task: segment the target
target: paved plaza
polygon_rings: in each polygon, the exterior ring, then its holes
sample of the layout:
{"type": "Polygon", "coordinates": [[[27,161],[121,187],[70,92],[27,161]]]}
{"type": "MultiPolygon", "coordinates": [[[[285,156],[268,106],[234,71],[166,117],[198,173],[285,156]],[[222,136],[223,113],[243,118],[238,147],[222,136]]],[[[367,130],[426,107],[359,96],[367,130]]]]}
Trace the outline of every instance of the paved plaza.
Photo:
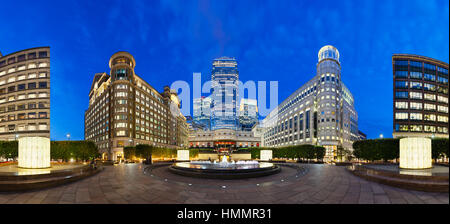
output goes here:
{"type": "Polygon", "coordinates": [[[449,193],[432,193],[406,190],[379,184],[367,181],[353,175],[341,167],[319,164],[292,164],[292,166],[282,166],[282,172],[271,176],[241,180],[209,180],[184,177],[173,174],[167,171],[167,166],[157,167],[151,169],[141,164],[121,164],[113,166],[105,166],[105,170],[94,176],[69,184],[47,189],[21,193],[0,193],[0,204],[37,203],[126,203],[134,204],[139,203],[213,203],[217,204],[236,203],[247,203],[258,204],[269,203],[312,204],[344,203],[357,204],[404,204],[408,203],[449,204],[449,193]]]}

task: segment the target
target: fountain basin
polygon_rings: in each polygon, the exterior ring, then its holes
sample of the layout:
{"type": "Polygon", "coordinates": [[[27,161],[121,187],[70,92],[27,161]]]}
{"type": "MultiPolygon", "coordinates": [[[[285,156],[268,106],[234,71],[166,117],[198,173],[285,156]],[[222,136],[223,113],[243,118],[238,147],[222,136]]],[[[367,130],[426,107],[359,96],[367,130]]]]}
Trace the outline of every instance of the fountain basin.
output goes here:
{"type": "Polygon", "coordinates": [[[222,163],[200,162],[179,162],[174,164],[169,167],[169,171],[176,174],[185,176],[201,178],[218,179],[238,179],[260,177],[270,175],[277,173],[281,171],[280,167],[272,163],[263,162],[257,163],[230,163],[226,164],[222,163]]]}

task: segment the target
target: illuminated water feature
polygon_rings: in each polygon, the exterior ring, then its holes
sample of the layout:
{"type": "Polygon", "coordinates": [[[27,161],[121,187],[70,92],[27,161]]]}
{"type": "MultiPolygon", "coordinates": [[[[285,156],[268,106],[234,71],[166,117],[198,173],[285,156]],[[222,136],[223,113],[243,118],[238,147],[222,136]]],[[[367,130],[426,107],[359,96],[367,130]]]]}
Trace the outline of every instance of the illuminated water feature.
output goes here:
{"type": "Polygon", "coordinates": [[[174,164],[168,169],[172,172],[181,175],[187,176],[204,178],[223,179],[228,179],[249,178],[254,177],[265,176],[277,173],[281,171],[280,167],[272,163],[266,162],[260,162],[253,160],[239,161],[235,162],[233,160],[229,162],[227,156],[223,156],[221,161],[202,161],[180,162],[174,164]]]}

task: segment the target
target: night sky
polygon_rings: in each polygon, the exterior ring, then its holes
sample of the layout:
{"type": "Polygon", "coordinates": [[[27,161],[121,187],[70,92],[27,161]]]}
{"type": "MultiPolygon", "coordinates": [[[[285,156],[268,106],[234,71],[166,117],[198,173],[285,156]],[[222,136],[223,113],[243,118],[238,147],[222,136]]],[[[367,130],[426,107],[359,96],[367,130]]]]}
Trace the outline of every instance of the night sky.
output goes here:
{"type": "Polygon", "coordinates": [[[100,72],[109,72],[108,61],[111,55],[118,51],[128,51],[136,58],[135,72],[159,91],[176,80],[183,80],[192,83],[192,72],[202,72],[202,82],[210,79],[212,59],[222,56],[237,57],[241,80],[279,81],[279,104],[316,74],[317,53],[322,46],[330,44],[336,47],[341,55],[342,79],[354,96],[356,109],[359,115],[359,128],[371,138],[377,138],[381,132],[386,137],[392,137],[392,72],[391,57],[393,53],[409,53],[427,56],[449,63],[449,2],[424,0],[418,1],[389,0],[385,1],[299,1],[155,1],[2,1],[0,8],[0,50],[4,55],[28,48],[43,46],[51,46],[51,139],[63,140],[68,132],[72,139],[84,139],[84,112],[88,107],[88,95],[94,74],[100,72]]]}

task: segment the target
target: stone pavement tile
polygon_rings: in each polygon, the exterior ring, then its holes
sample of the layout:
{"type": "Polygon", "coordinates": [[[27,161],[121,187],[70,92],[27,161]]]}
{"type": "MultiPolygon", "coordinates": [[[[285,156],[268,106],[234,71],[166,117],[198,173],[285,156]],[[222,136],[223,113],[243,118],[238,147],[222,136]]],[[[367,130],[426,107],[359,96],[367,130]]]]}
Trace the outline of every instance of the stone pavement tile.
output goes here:
{"type": "Polygon", "coordinates": [[[35,192],[27,192],[19,194],[18,195],[10,200],[7,201],[7,204],[22,204],[29,200],[29,199],[33,197],[34,193],[35,192]]]}
{"type": "Polygon", "coordinates": [[[391,203],[387,195],[383,194],[375,194],[374,197],[374,203],[377,204],[391,204],[391,203]]]}
{"type": "Polygon", "coordinates": [[[372,192],[375,194],[385,194],[385,192],[382,187],[378,184],[377,183],[373,183],[371,184],[372,192]]]}
{"type": "Polygon", "coordinates": [[[442,202],[434,197],[433,197],[423,200],[426,204],[442,204],[442,202]]]}
{"type": "Polygon", "coordinates": [[[402,198],[389,198],[391,202],[391,204],[408,204],[408,202],[402,198]]]}
{"type": "Polygon", "coordinates": [[[121,198],[111,198],[106,200],[109,201],[107,202],[114,204],[128,204],[128,201],[125,200],[121,198]]]}
{"type": "Polygon", "coordinates": [[[225,199],[232,199],[237,200],[235,199],[240,199],[244,198],[246,194],[241,194],[239,195],[235,193],[209,193],[203,198],[210,199],[216,199],[220,200],[225,199]]]}
{"type": "Polygon", "coordinates": [[[76,201],[75,202],[76,195],[72,193],[66,193],[62,195],[59,201],[60,202],[75,203],[76,201]]]}
{"type": "Polygon", "coordinates": [[[303,193],[299,193],[291,197],[291,200],[293,200],[297,203],[301,203],[300,202],[305,200],[309,198],[310,198],[311,195],[307,192],[301,192],[303,193]]]}
{"type": "Polygon", "coordinates": [[[125,200],[127,200],[129,204],[146,204],[149,202],[147,202],[141,198],[137,197],[139,196],[134,196],[134,197],[127,199],[125,200]]]}
{"type": "Polygon", "coordinates": [[[244,200],[238,199],[220,199],[219,202],[221,204],[240,204],[244,203],[244,200]]]}
{"type": "Polygon", "coordinates": [[[405,199],[408,203],[409,204],[422,204],[425,202],[421,200],[421,199],[414,195],[408,192],[401,192],[401,194],[404,200],[405,199]]]}
{"type": "Polygon", "coordinates": [[[218,204],[219,202],[219,200],[211,199],[204,199],[194,198],[190,198],[184,202],[187,204],[218,204]]]}
{"type": "Polygon", "coordinates": [[[347,193],[344,197],[341,202],[343,204],[357,204],[359,200],[359,191],[358,193],[354,192],[347,192],[347,193]]]}
{"type": "Polygon", "coordinates": [[[447,193],[445,194],[434,196],[440,201],[442,202],[440,203],[449,204],[449,194],[447,193]]]}
{"type": "Polygon", "coordinates": [[[300,204],[317,204],[321,203],[321,201],[316,199],[309,198],[300,202],[302,203],[300,204]]]}
{"type": "Polygon", "coordinates": [[[198,198],[205,198],[207,194],[207,193],[198,192],[190,191],[183,191],[179,194],[189,197],[198,198]]]}
{"type": "Polygon", "coordinates": [[[313,195],[313,198],[318,200],[320,201],[324,200],[329,196],[331,192],[323,190],[321,191],[320,191],[313,195]]]}
{"type": "Polygon", "coordinates": [[[373,204],[374,202],[374,194],[373,196],[372,192],[361,192],[359,198],[358,203],[361,204],[373,204]]]}
{"type": "Polygon", "coordinates": [[[17,197],[18,194],[12,194],[9,193],[5,194],[0,194],[0,204],[7,204],[5,203],[13,198],[17,197]]]}
{"type": "Polygon", "coordinates": [[[89,190],[87,189],[78,189],[75,195],[75,202],[78,203],[85,203],[90,201],[90,199],[89,190]]]}
{"type": "Polygon", "coordinates": [[[95,204],[107,204],[108,202],[108,200],[104,197],[91,197],[91,199],[90,203],[95,204]]]}
{"type": "Polygon", "coordinates": [[[39,204],[44,200],[48,193],[48,191],[40,191],[38,192],[31,197],[26,203],[29,204],[39,204]]]}
{"type": "Polygon", "coordinates": [[[59,203],[61,196],[53,196],[47,195],[41,203],[42,204],[55,204],[59,203]]]}

